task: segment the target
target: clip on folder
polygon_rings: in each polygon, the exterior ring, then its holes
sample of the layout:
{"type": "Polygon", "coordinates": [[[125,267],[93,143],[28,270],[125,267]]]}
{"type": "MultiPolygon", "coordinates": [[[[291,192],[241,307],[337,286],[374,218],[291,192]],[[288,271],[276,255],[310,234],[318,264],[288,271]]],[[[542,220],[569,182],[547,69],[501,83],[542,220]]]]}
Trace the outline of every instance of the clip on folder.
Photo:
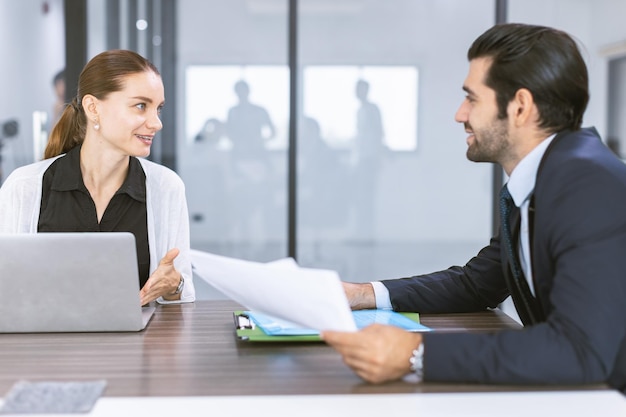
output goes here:
{"type": "Polygon", "coordinates": [[[235,325],[236,334],[238,339],[243,341],[266,342],[320,342],[321,338],[318,334],[310,335],[270,335],[264,332],[263,329],[255,325],[254,321],[249,316],[247,311],[234,311],[233,314],[235,325]]]}

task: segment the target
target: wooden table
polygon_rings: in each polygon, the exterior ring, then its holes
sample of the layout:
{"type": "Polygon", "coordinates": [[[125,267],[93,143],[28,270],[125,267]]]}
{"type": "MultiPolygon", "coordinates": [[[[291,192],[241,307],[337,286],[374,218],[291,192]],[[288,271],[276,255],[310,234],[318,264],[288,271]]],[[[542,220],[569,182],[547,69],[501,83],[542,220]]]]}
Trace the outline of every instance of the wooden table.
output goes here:
{"type": "MultiPolygon", "coordinates": [[[[159,306],[147,329],[140,333],[0,334],[0,397],[18,380],[41,381],[76,381],[105,379],[108,383],[104,396],[123,397],[165,396],[295,395],[365,393],[468,392],[537,390],[537,387],[512,387],[454,384],[422,384],[400,381],[379,385],[365,383],[343,364],[340,356],[331,348],[320,342],[302,343],[256,343],[239,341],[235,336],[232,312],[242,307],[231,301],[200,301],[191,304],[159,306]]],[[[520,328],[517,323],[499,310],[470,314],[424,315],[420,318],[423,324],[440,331],[489,331],[520,328]]],[[[549,387],[555,391],[565,387],[549,387]]]]}

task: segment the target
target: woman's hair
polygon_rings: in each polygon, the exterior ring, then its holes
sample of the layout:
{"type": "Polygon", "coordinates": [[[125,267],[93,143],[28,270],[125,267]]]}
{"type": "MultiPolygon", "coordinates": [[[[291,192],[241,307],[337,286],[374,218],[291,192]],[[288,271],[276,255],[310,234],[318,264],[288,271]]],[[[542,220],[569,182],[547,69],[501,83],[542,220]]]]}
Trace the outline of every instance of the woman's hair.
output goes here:
{"type": "Polygon", "coordinates": [[[127,50],[110,50],[98,54],[87,63],[79,76],[77,94],[65,108],[59,120],[53,128],[44,153],[44,158],[50,158],[67,152],[83,142],[86,133],[87,121],[84,109],[82,107],[82,100],[85,95],[92,95],[101,100],[105,99],[109,94],[123,89],[125,80],[128,76],[149,71],[159,75],[157,68],[149,61],[137,53],[127,50]]]}
{"type": "Polygon", "coordinates": [[[491,64],[484,83],[495,91],[499,112],[498,118],[506,118],[507,106],[519,89],[524,88],[530,90],[539,112],[539,126],[547,131],[556,132],[565,129],[577,130],[581,126],[583,115],[589,99],[587,68],[576,43],[572,37],[562,31],[547,27],[511,23],[494,26],[475,40],[468,52],[468,59],[483,58],[491,58],[491,64]]]}

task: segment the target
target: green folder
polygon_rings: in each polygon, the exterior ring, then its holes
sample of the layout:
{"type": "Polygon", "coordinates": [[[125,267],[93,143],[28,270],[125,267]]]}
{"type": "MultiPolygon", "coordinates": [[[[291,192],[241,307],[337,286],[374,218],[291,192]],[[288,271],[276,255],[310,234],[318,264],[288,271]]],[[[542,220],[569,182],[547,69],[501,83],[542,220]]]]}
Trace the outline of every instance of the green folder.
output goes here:
{"type": "MultiPolygon", "coordinates": [[[[319,335],[268,335],[258,326],[253,325],[244,310],[233,311],[233,315],[237,338],[243,341],[260,342],[321,342],[322,340],[319,335]]],[[[418,323],[419,323],[419,313],[409,313],[401,312],[402,315],[418,323]]]]}

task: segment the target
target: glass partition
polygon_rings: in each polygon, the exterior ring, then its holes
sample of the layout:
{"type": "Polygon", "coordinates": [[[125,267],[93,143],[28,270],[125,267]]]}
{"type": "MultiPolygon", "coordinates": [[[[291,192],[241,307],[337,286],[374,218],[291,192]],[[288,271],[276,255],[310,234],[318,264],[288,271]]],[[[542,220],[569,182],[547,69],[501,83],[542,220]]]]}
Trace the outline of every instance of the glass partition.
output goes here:
{"type": "MultiPolygon", "coordinates": [[[[303,0],[298,2],[298,90],[295,95],[299,112],[297,127],[297,259],[300,265],[335,269],[344,280],[361,281],[415,274],[466,261],[488,242],[491,232],[491,165],[467,162],[464,127],[454,122],[454,114],[464,95],[461,87],[468,68],[466,53],[472,40],[493,24],[494,4],[493,0],[463,1],[396,0],[392,2],[303,0]]],[[[180,82],[178,169],[186,184],[191,216],[193,248],[256,261],[270,261],[287,255],[287,171],[289,91],[287,1],[272,0],[200,1],[185,0],[178,3],[178,51],[180,82]]]]}
{"type": "Polygon", "coordinates": [[[494,2],[490,0],[472,2],[458,1],[398,0],[391,3],[354,0],[342,2],[303,0],[299,2],[299,51],[301,78],[301,118],[298,142],[298,261],[302,265],[338,270],[343,280],[365,281],[411,275],[447,267],[467,260],[488,242],[491,232],[491,165],[470,163],[465,157],[465,134],[462,126],[454,122],[454,114],[464,96],[461,88],[468,68],[466,53],[472,40],[493,24],[494,2]]]}
{"type": "Polygon", "coordinates": [[[193,248],[251,260],[266,261],[286,256],[287,224],[287,152],[289,117],[289,72],[287,62],[287,1],[178,1],[178,55],[183,93],[179,112],[182,129],[178,139],[178,170],[186,184],[191,220],[191,239],[193,248]]]}

